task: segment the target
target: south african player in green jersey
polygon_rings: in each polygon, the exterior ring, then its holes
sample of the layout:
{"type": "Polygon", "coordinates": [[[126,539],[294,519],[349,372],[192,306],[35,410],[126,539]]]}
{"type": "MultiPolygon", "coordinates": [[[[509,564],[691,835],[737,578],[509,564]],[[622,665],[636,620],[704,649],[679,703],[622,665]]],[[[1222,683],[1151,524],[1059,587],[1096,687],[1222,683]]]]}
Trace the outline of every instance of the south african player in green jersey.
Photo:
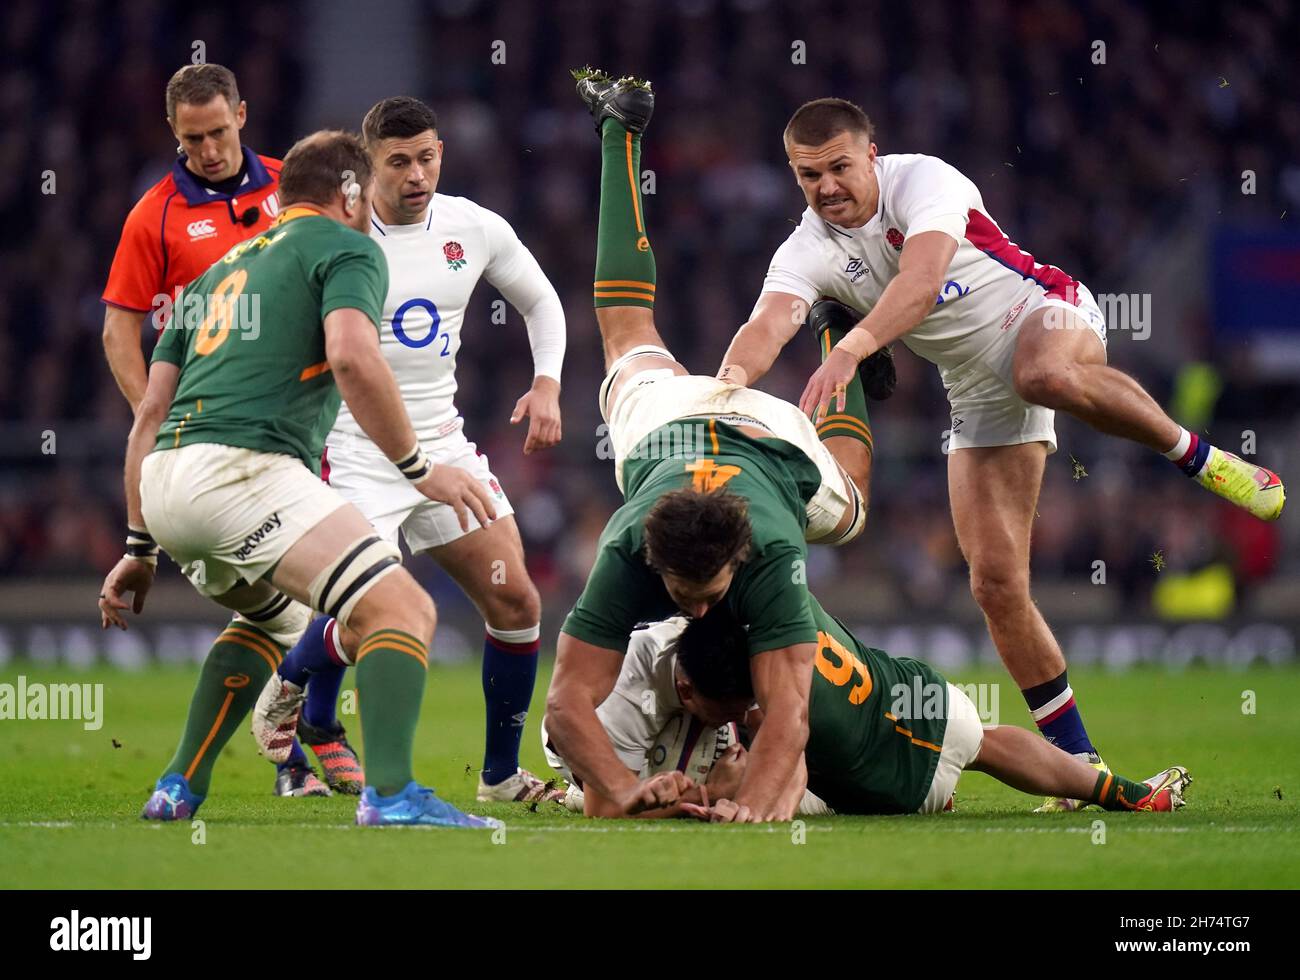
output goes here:
{"type": "Polygon", "coordinates": [[[805,582],[806,541],[840,544],[860,534],[865,520],[871,444],[865,411],[820,434],[794,405],[725,380],[690,374],[666,349],[654,323],[655,271],[638,184],[641,138],[654,107],[648,83],[577,71],[579,93],[593,114],[602,145],[602,173],[594,299],[608,370],[598,396],[615,458],[615,477],[627,501],[608,523],[586,588],[563,625],[547,707],[547,730],[558,752],[586,784],[624,815],[675,804],[691,781],[676,771],[640,781],[615,755],[594,711],[614,687],[633,627],[640,621],[681,613],[697,617],[720,603],[745,625],[754,690],[766,719],[736,798],[750,820],[787,819],[795,804],[785,798],[807,742],[807,693],[819,635],[805,582]]]}
{"type": "MultiPolygon", "coordinates": [[[[949,808],[962,771],[982,771],[1024,792],[1065,796],[1111,810],[1170,811],[1181,806],[1190,777],[1182,766],[1173,766],[1141,783],[1091,766],[1024,728],[984,724],[970,697],[927,664],[868,647],[810,597],[818,638],[809,696],[809,736],[804,760],[788,793],[803,815],[933,813],[949,808]]],[[[633,773],[690,765],[698,784],[683,793],[677,806],[644,811],[640,816],[692,815],[724,820],[739,808],[732,802],[749,762],[741,740],[729,736],[731,725],[750,736],[762,726],[761,712],[754,710],[746,630],[721,603],[700,619],[673,618],[635,631],[614,690],[596,711],[619,760],[633,773]],[[663,759],[664,732],[687,732],[677,756],[663,759]],[[710,755],[697,761],[693,747],[713,745],[710,755]]],[[[596,790],[582,787],[547,741],[543,722],[543,740],[552,765],[572,782],[565,804],[590,816],[621,816],[596,790]]]]}
{"type": "Polygon", "coordinates": [[[319,132],[297,143],[285,158],[280,187],[282,211],[268,232],[239,244],[187,288],[153,355],[148,384],[128,441],[125,475],[129,533],[126,554],[105,580],[99,603],[103,624],[126,628],[125,609],[141,612],[154,575],[160,545],[179,565],[199,592],[236,613],[205,660],[182,739],[143,812],[146,819],[183,820],[192,817],[207,795],[214,761],[307,621],[310,608],[327,613],[361,637],[356,658],[368,781],[357,810],[357,823],[487,827],[496,823],[459,812],[412,778],[412,747],[435,622],[433,602],[402,567],[397,547],[382,540],[359,512],[318,478],[318,458],[342,397],[365,432],[421,494],[455,507],[464,528],[471,512],[484,525],[497,515],[481,483],[461,468],[431,465],[420,448],[391,371],[379,350],[378,331],[387,284],[387,267],[379,247],[364,233],[371,215],[371,163],[359,139],[343,132],[319,132]]]}

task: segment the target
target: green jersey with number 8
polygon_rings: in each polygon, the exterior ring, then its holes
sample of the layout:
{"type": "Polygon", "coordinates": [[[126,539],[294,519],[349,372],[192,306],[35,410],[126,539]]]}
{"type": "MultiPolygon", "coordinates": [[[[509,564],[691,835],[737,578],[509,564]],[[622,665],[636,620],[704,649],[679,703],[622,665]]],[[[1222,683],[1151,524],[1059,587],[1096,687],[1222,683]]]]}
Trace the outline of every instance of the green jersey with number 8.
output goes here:
{"type": "Polygon", "coordinates": [[[342,401],[325,357],[324,317],[335,309],[358,308],[377,326],[381,321],[389,274],[382,251],[368,236],[306,207],[289,207],[266,233],[238,244],[179,294],[175,311],[156,344],[152,359],[180,366],[177,391],[170,412],[160,428],[155,451],[197,443],[211,443],[297,457],[317,475],[321,450],[342,401]]]}

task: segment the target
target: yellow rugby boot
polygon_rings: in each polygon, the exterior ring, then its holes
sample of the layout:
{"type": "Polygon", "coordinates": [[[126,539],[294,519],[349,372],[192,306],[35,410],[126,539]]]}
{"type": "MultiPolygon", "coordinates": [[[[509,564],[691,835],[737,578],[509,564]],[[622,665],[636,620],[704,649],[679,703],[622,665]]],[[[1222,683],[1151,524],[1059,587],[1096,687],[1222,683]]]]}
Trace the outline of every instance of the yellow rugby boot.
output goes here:
{"type": "Polygon", "coordinates": [[[1203,467],[1194,478],[1199,484],[1219,496],[1244,509],[1261,520],[1274,522],[1281,514],[1285,501],[1285,488],[1279,476],[1272,471],[1215,447],[1211,447],[1209,455],[1203,467]]]}

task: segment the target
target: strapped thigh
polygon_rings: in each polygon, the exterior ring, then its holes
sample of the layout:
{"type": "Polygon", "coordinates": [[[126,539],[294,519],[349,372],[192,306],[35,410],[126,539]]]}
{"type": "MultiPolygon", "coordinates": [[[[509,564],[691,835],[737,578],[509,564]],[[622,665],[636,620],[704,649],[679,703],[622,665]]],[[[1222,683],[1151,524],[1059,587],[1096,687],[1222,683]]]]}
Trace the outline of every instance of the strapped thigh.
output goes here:
{"type": "Polygon", "coordinates": [[[371,534],[357,539],[344,548],[339,558],[328,565],[313,579],[308,591],[312,607],[346,625],[350,614],[363,595],[385,575],[399,567],[401,562],[400,552],[394,544],[371,534]]]}
{"type": "Polygon", "coordinates": [[[616,359],[610,366],[599,390],[598,402],[602,417],[607,423],[609,419],[607,401],[608,394],[614,382],[628,362],[637,357],[648,355],[657,355],[675,362],[675,356],[665,348],[654,345],[641,345],[633,348],[616,359]]]}

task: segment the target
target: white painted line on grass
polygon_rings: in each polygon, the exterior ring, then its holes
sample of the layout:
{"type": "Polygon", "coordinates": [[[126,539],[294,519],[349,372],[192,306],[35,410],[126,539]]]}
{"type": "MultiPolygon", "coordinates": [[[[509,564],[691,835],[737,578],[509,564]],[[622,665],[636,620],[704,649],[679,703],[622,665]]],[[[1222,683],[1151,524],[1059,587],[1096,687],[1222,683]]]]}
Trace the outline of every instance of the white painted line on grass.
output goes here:
{"type": "MultiPolygon", "coordinates": [[[[635,823],[617,824],[606,820],[600,824],[530,826],[525,823],[507,824],[506,832],[514,834],[575,833],[699,833],[698,825],[690,823],[635,823]]],[[[1092,826],[1036,827],[974,827],[921,823],[906,825],[890,822],[884,829],[921,833],[952,834],[1091,834],[1092,826]]],[[[1300,831],[1300,824],[1224,826],[1133,826],[1111,823],[1107,829],[1119,832],[1165,834],[1210,833],[1294,833],[1300,831]]],[[[357,831],[355,824],[284,823],[252,824],[235,821],[227,822],[219,818],[214,826],[236,829],[357,831]]],[[[69,821],[0,821],[0,828],[51,829],[85,828],[118,829],[119,824],[69,821]]],[[[728,825],[729,832],[789,835],[790,824],[757,825],[728,825]]],[[[851,832],[859,828],[830,826],[805,820],[805,830],[813,833],[851,832]]],[[[142,822],[122,825],[162,831],[162,822],[142,822]]],[[[453,830],[457,828],[415,827],[411,828],[360,828],[364,830],[387,829],[416,830],[453,830]]],[[[882,825],[861,825],[862,830],[880,830],[882,825]]],[[[184,826],[190,821],[176,821],[184,826]]]]}

